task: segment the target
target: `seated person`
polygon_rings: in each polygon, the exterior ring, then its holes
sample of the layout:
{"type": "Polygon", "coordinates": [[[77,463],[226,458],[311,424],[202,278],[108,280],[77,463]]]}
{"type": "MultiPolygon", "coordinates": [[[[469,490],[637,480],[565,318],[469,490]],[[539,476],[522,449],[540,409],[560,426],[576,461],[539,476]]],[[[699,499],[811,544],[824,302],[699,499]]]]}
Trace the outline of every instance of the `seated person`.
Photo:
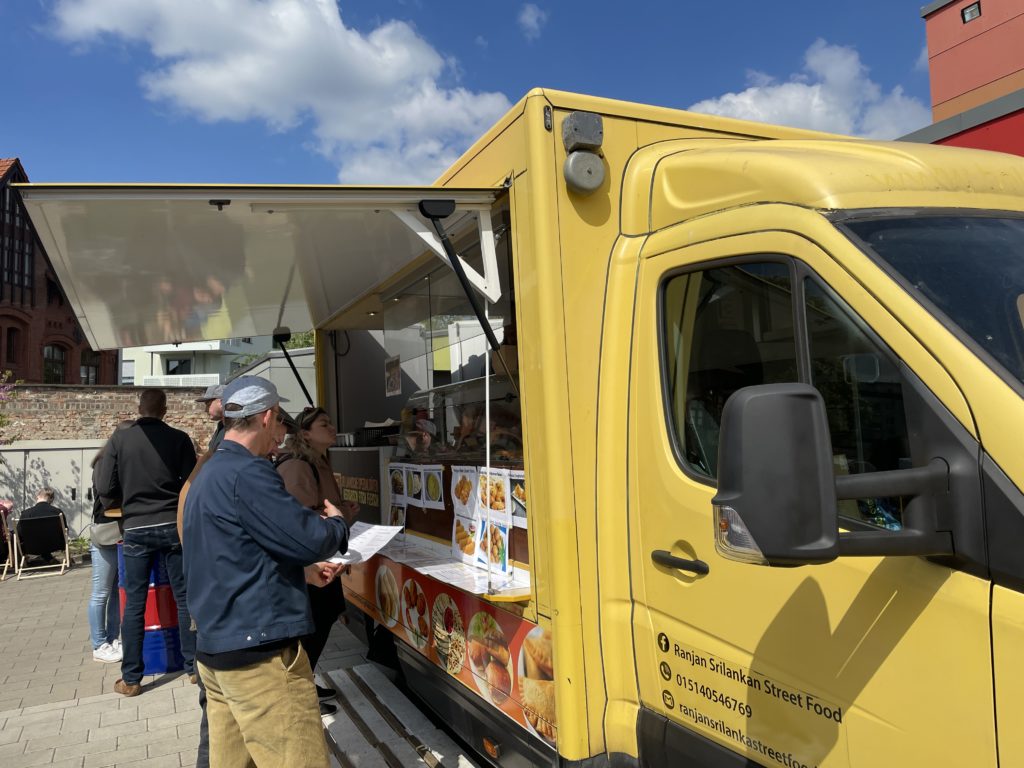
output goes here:
{"type": "Polygon", "coordinates": [[[36,504],[26,509],[18,516],[18,520],[54,516],[60,515],[64,514],[62,510],[52,504],[55,496],[55,492],[52,488],[44,487],[38,491],[36,498],[36,504]]]}
{"type": "MultiPolygon", "coordinates": [[[[62,510],[52,504],[55,496],[55,491],[49,487],[43,487],[38,492],[36,496],[36,504],[24,510],[17,518],[17,522],[28,519],[49,517],[54,516],[59,516],[64,514],[62,510]]],[[[50,555],[36,555],[42,558],[44,563],[53,562],[52,554],[50,555]]],[[[63,520],[65,528],[67,527],[66,515],[63,520]]]]}

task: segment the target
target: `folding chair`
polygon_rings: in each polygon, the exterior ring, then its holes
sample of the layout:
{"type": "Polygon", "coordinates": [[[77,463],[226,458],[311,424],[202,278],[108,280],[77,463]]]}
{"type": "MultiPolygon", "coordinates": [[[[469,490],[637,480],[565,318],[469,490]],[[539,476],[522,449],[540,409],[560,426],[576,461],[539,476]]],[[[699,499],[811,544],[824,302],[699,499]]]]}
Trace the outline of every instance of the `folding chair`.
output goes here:
{"type": "Polygon", "coordinates": [[[9,569],[14,563],[12,556],[11,545],[11,538],[4,514],[0,513],[0,557],[4,560],[0,564],[3,568],[2,574],[0,574],[0,581],[5,580],[9,569]]]}
{"type": "Polygon", "coordinates": [[[61,576],[70,566],[69,540],[64,516],[60,514],[43,517],[36,517],[20,520],[15,525],[13,539],[13,553],[17,579],[41,577],[49,574],[35,574],[31,576],[23,576],[23,572],[58,568],[61,576]],[[56,563],[26,567],[25,560],[30,555],[47,557],[62,549],[64,558],[56,563]]]}

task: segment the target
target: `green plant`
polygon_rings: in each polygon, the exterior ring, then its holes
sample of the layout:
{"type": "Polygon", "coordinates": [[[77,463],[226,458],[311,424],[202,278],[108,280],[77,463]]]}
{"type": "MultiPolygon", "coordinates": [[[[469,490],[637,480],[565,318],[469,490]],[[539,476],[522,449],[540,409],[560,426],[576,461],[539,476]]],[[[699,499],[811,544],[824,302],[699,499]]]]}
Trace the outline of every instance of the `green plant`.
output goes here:
{"type": "Polygon", "coordinates": [[[75,554],[83,554],[89,551],[90,547],[90,539],[82,535],[71,540],[69,544],[71,552],[75,554]]]}

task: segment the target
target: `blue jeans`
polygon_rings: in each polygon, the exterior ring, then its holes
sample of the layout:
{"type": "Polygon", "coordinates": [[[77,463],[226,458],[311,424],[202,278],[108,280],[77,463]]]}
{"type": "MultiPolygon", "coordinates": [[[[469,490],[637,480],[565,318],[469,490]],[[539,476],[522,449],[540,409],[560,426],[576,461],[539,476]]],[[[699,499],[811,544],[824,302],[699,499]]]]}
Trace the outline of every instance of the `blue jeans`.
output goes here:
{"type": "Polygon", "coordinates": [[[188,612],[181,545],[174,522],[164,525],[123,530],[124,576],[126,603],[121,629],[122,639],[122,679],[129,684],[139,684],[145,671],[142,657],[145,609],[151,570],[158,553],[164,553],[168,577],[177,606],[180,643],[186,674],[194,673],[195,636],[191,629],[191,619],[188,612]]]}
{"type": "Polygon", "coordinates": [[[94,650],[106,643],[110,643],[118,637],[120,628],[120,609],[117,588],[118,567],[117,546],[98,546],[91,543],[92,583],[92,590],[88,608],[88,616],[90,627],[92,645],[94,650]]]}

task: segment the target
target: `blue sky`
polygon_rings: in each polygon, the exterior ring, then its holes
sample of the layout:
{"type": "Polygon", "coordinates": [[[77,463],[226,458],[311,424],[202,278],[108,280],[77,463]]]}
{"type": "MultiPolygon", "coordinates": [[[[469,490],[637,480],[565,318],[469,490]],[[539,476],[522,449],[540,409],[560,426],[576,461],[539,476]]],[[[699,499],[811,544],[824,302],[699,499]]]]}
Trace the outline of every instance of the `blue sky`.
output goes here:
{"type": "Polygon", "coordinates": [[[530,87],[541,86],[880,138],[893,138],[930,123],[924,23],[918,2],[899,0],[748,2],[742,0],[610,3],[606,1],[394,0],[6,0],[0,4],[0,22],[4,31],[5,113],[0,123],[0,157],[20,156],[32,181],[232,182],[257,183],[428,183],[530,87]]]}

